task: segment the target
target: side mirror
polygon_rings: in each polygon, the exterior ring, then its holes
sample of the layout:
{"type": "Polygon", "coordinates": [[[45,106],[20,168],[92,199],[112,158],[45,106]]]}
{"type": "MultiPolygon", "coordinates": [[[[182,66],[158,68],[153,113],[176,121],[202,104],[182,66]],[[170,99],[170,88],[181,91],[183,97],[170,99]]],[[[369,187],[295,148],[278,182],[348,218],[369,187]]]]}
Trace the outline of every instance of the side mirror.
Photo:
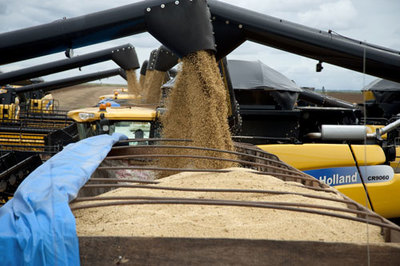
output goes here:
{"type": "Polygon", "coordinates": [[[110,127],[110,123],[108,119],[105,118],[104,113],[101,113],[100,116],[100,129],[99,127],[100,134],[109,134],[110,127]]]}

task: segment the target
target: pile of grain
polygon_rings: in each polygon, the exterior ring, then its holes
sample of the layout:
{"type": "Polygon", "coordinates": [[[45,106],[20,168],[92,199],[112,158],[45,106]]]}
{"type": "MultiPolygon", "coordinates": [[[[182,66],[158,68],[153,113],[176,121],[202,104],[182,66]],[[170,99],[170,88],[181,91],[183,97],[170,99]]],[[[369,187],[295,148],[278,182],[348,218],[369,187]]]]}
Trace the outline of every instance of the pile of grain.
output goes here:
{"type": "MultiPolygon", "coordinates": [[[[371,243],[384,242],[378,227],[361,223],[348,220],[314,214],[259,208],[197,205],[127,205],[75,210],[74,214],[76,218],[78,236],[135,236],[158,237],[192,237],[260,239],[322,241],[365,243],[368,237],[371,243]]],[[[207,173],[182,173],[162,179],[159,186],[197,188],[210,188],[253,189],[296,192],[338,198],[338,194],[315,191],[302,187],[297,183],[285,182],[271,176],[259,175],[244,169],[233,168],[231,172],[215,174],[207,173]]],[[[251,193],[185,192],[161,190],[135,189],[118,189],[106,193],[102,196],[141,196],[164,197],[181,197],[205,199],[221,199],[255,201],[265,201],[305,203],[346,208],[345,204],[331,201],[321,200],[295,195],[282,195],[251,193]]],[[[74,203],[78,205],[84,203],[74,203]]]]}
{"type": "MultiPolygon", "coordinates": [[[[182,65],[173,88],[169,94],[166,104],[167,111],[163,116],[161,120],[163,124],[163,138],[175,138],[192,139],[194,142],[189,145],[227,150],[233,150],[233,145],[227,119],[228,112],[227,103],[227,96],[214,55],[206,51],[200,51],[188,55],[182,59],[182,65]]],[[[184,159],[170,160],[159,163],[168,167],[184,167],[188,165],[199,168],[225,168],[234,166],[229,162],[219,161],[184,159]]],[[[210,152],[203,152],[201,155],[220,157],[233,159],[233,155],[210,152]]],[[[187,151],[170,151],[171,153],[180,154],[187,151]]]]}
{"type": "Polygon", "coordinates": [[[144,82],[143,92],[144,98],[146,103],[153,104],[158,104],[160,103],[161,91],[161,86],[167,81],[166,78],[166,73],[161,71],[155,70],[147,70],[144,82]]]}
{"type": "Polygon", "coordinates": [[[136,70],[127,70],[126,72],[128,87],[128,94],[140,96],[138,95],[141,95],[141,88],[137,79],[137,77],[135,71],[136,70]]]}

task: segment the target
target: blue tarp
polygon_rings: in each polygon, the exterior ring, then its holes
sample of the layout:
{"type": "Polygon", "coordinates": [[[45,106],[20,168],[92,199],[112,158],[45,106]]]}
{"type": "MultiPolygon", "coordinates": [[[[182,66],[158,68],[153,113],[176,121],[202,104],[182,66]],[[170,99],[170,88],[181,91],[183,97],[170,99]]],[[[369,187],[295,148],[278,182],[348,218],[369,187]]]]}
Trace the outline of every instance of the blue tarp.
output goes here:
{"type": "Polygon", "coordinates": [[[103,135],[92,137],[67,146],[61,151],[30,174],[20,185],[13,198],[0,208],[0,265],[79,265],[79,247],[75,219],[69,207],[69,202],[75,198],[80,188],[87,182],[91,175],[109,152],[114,143],[121,139],[127,138],[123,135],[115,133],[111,136],[103,135]]]}
{"type": "Polygon", "coordinates": [[[97,106],[97,107],[101,105],[99,104],[106,104],[108,101],[111,105],[111,107],[118,107],[122,106],[118,103],[113,100],[115,99],[111,99],[107,98],[105,99],[104,99],[100,101],[99,102],[96,106],[97,106]]]}

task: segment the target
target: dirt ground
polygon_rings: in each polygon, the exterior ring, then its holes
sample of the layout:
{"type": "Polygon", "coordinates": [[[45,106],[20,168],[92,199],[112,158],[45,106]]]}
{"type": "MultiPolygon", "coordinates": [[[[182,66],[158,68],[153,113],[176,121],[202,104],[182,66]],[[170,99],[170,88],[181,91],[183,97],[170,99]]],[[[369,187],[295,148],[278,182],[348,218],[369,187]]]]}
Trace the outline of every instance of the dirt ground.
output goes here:
{"type": "MultiPolygon", "coordinates": [[[[61,110],[69,110],[87,107],[96,105],[99,100],[99,96],[106,94],[112,94],[115,89],[119,89],[127,86],[119,85],[95,84],[82,84],[84,85],[79,85],[57,90],[51,92],[55,100],[58,101],[60,111],[61,110]]],[[[362,103],[363,99],[361,92],[327,92],[327,95],[340,99],[353,103],[362,103]]]]}
{"type": "Polygon", "coordinates": [[[361,92],[327,92],[327,95],[353,103],[362,103],[363,101],[363,96],[361,92]]]}
{"type": "Polygon", "coordinates": [[[65,88],[53,91],[51,93],[58,104],[58,110],[70,110],[94,106],[99,102],[99,96],[106,94],[113,94],[114,89],[119,89],[125,86],[121,85],[113,85],[91,84],[82,84],[84,85],[79,85],[65,88]]]}

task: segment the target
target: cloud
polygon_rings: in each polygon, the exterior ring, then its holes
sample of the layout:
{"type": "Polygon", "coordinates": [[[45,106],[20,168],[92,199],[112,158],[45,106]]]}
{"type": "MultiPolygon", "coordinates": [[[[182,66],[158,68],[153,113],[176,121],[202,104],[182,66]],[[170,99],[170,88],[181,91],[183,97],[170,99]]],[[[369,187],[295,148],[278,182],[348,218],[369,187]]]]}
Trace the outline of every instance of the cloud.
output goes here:
{"type": "Polygon", "coordinates": [[[355,19],[357,15],[357,11],[353,4],[350,0],[339,0],[341,1],[328,2],[324,2],[307,11],[302,12],[298,13],[299,20],[302,24],[314,27],[329,29],[337,29],[337,30],[349,28],[355,19]]]}
{"type": "Polygon", "coordinates": [[[221,0],[224,2],[237,6],[248,9],[254,10],[260,13],[269,14],[272,12],[285,12],[289,13],[294,12],[298,12],[304,10],[304,11],[308,9],[308,7],[319,4],[325,2],[322,0],[301,0],[303,1],[295,0],[261,0],[263,1],[257,0],[221,0]]]}
{"type": "Polygon", "coordinates": [[[0,15],[6,15],[8,13],[8,9],[6,3],[0,3],[0,15]]]}

